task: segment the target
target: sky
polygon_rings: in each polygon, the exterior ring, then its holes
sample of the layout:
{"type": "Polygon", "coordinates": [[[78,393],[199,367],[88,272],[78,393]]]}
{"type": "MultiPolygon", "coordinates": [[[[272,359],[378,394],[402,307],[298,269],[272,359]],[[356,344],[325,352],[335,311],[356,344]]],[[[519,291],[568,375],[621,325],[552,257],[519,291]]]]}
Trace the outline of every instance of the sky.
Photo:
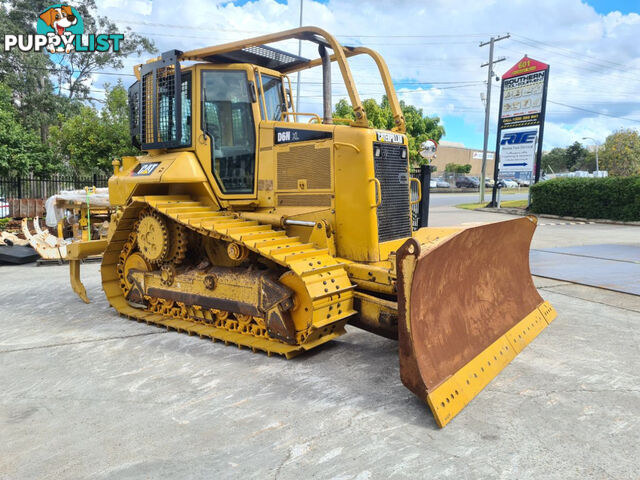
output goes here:
{"type": "MultiPolygon", "coordinates": [[[[640,0],[457,0],[397,1],[377,0],[303,0],[303,25],[318,26],[334,34],[343,45],[366,45],[380,52],[387,62],[399,98],[422,109],[425,115],[439,117],[446,130],[444,140],[462,143],[471,148],[483,148],[484,106],[481,94],[486,92],[487,69],[480,66],[488,60],[489,48],[479,46],[480,42],[509,33],[511,37],[495,44],[494,58],[506,57],[504,61],[494,64],[494,73],[499,77],[525,55],[551,65],[543,150],[566,146],[576,141],[591,144],[582,137],[591,137],[601,144],[612,131],[622,128],[640,129],[640,0]]],[[[100,0],[99,13],[107,16],[119,26],[128,27],[154,40],[160,52],[172,49],[186,50],[238,40],[299,26],[300,0],[181,0],[100,0]]],[[[361,97],[381,99],[384,90],[373,60],[355,57],[349,62],[361,97]]],[[[317,68],[301,74],[300,111],[322,113],[321,70],[317,68]]],[[[494,147],[500,84],[493,79],[489,147],[494,147]]],[[[347,96],[338,69],[333,68],[333,103],[347,96]]],[[[132,57],[126,60],[123,81],[126,86],[132,82],[131,67],[144,59],[132,57]]],[[[273,46],[297,53],[298,41],[286,41],[273,46]]],[[[317,46],[303,44],[302,56],[317,58],[317,46]]],[[[115,76],[97,74],[94,85],[100,87],[105,81],[113,83],[115,76]]]]}

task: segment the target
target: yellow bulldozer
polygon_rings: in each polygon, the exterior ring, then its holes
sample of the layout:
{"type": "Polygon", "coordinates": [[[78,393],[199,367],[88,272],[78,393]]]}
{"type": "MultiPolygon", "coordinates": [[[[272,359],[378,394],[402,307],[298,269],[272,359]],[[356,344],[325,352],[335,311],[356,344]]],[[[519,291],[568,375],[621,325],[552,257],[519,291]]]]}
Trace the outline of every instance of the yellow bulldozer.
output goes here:
{"type": "Polygon", "coordinates": [[[444,426],[474,397],[556,316],[552,307],[539,296],[530,275],[528,253],[537,219],[528,217],[478,226],[412,229],[411,186],[408,145],[403,115],[385,61],[369,48],[341,46],[331,34],[316,27],[302,27],[283,32],[185,52],[173,50],[134,68],[137,80],[129,90],[131,140],[147,154],[114,160],[114,174],[109,181],[109,201],[115,208],[107,239],[69,245],[72,289],[89,302],[80,278],[80,261],[87,256],[102,253],[102,286],[111,307],[129,318],[237,346],[291,358],[344,334],[346,323],[398,340],[402,383],[429,405],[439,426],[444,426]],[[376,63],[392,110],[395,125],[390,132],[370,128],[346,58],[366,54],[376,63]],[[318,66],[322,67],[324,116],[295,111],[289,74],[318,66]],[[356,119],[332,119],[331,65],[338,65],[356,119]],[[317,44],[318,57],[310,60],[267,45],[292,38],[317,44]]]}

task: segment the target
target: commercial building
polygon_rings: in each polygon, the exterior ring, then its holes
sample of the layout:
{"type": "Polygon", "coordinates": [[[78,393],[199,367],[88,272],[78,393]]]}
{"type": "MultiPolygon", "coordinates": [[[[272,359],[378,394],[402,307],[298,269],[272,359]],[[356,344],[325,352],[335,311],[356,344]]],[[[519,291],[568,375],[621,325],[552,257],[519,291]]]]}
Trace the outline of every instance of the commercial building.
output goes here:
{"type": "MultiPolygon", "coordinates": [[[[459,165],[471,164],[470,176],[480,177],[482,168],[482,150],[466,148],[463,143],[447,141],[441,141],[438,146],[436,156],[430,163],[437,168],[434,175],[439,176],[445,171],[445,166],[450,163],[461,164],[459,165]]],[[[487,153],[486,177],[493,177],[495,153],[492,151],[487,153]]]]}

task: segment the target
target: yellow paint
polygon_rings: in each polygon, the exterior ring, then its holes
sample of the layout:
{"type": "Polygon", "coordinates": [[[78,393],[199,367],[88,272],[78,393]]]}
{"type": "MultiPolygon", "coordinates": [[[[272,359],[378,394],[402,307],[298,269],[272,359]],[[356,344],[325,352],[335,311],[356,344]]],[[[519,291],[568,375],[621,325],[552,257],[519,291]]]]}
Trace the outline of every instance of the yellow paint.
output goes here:
{"type": "Polygon", "coordinates": [[[441,384],[433,391],[428,393],[426,399],[439,427],[443,427],[469,403],[502,369],[556,317],[555,311],[548,302],[544,302],[467,364],[441,384]]]}
{"type": "MultiPolygon", "coordinates": [[[[362,293],[364,316],[373,320],[398,311],[393,299],[397,288],[411,289],[411,285],[396,285],[396,251],[407,241],[407,237],[379,243],[377,211],[383,201],[381,181],[375,177],[373,146],[378,139],[369,124],[346,59],[356,55],[368,55],[377,65],[393,115],[393,132],[400,134],[401,142],[408,146],[404,118],[385,62],[379,54],[365,47],[345,49],[326,31],[310,26],[187,52],[178,58],[183,62],[202,62],[183,67],[182,71],[191,75],[191,97],[190,146],[172,149],[154,149],[139,157],[128,156],[113,162],[114,174],[109,181],[110,204],[121,207],[109,232],[110,243],[83,242],[71,254],[71,279],[74,290],[86,300],[86,293],[80,281],[79,262],[88,251],[105,250],[102,267],[103,288],[111,305],[123,314],[153,324],[289,357],[343,334],[344,325],[355,312],[353,302],[355,289],[362,293]],[[279,280],[295,292],[294,321],[297,345],[288,345],[188,320],[183,313],[172,310],[170,315],[134,309],[126,301],[123,292],[129,288],[118,270],[119,257],[142,210],[151,209],[184,228],[209,240],[204,246],[210,262],[236,266],[228,251],[215,246],[220,242],[233,245],[232,257],[239,258],[250,251],[251,258],[261,256],[263,264],[287,272],[279,280]],[[338,64],[356,119],[326,125],[318,115],[297,113],[287,99],[287,109],[276,122],[260,116],[266,105],[260,73],[282,78],[284,91],[292,86],[287,74],[320,65],[318,57],[284,68],[280,72],[249,64],[219,64],[210,60],[235,50],[291,39],[305,39],[312,35],[322,37],[332,50],[331,60],[338,64]],[[202,73],[217,70],[239,70],[254,86],[257,99],[250,104],[255,132],[255,162],[253,191],[241,194],[223,194],[212,170],[212,138],[202,130],[202,73]],[[330,138],[275,144],[275,128],[289,128],[332,134],[330,138]],[[285,220],[312,221],[314,225],[287,226],[285,220]],[[140,172],[141,163],[157,163],[140,172]],[[384,301],[372,294],[382,294],[384,301]]],[[[555,310],[546,302],[427,396],[440,427],[446,424],[518,353],[555,317],[555,310]]],[[[422,228],[412,234],[424,253],[464,227],[422,228]]],[[[220,288],[220,294],[248,300],[256,291],[241,278],[235,288],[220,288]]],[[[205,294],[203,285],[183,286],[186,292],[205,294]]],[[[142,271],[144,264],[135,258],[129,265],[131,272],[142,271]]],[[[411,277],[416,264],[405,258],[405,273],[411,277]]],[[[151,235],[154,246],[164,246],[163,235],[151,235]]],[[[169,265],[163,266],[165,284],[173,274],[169,265]]],[[[140,66],[133,68],[140,81],[140,66]]],[[[161,281],[149,274],[149,282],[161,281]]]]}

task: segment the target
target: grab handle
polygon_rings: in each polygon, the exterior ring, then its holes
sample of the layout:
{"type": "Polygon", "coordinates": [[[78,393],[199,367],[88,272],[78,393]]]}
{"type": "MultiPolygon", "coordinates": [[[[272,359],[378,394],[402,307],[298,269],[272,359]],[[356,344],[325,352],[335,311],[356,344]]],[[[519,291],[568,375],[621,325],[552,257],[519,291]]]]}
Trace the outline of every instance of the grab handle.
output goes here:
{"type": "Polygon", "coordinates": [[[375,187],[374,194],[377,198],[376,202],[374,205],[370,205],[371,208],[377,208],[381,205],[382,197],[381,186],[380,182],[376,177],[369,179],[369,182],[373,182],[375,183],[375,187]]]}

